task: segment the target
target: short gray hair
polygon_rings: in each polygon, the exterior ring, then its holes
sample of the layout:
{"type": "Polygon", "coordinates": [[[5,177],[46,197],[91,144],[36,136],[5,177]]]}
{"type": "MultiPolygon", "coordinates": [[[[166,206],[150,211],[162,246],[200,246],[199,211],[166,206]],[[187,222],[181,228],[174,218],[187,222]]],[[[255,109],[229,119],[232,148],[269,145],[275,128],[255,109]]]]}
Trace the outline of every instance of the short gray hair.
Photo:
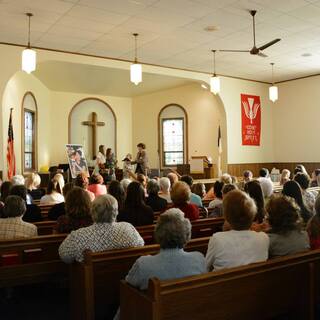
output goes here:
{"type": "Polygon", "coordinates": [[[15,195],[11,195],[7,197],[5,201],[4,214],[7,217],[19,217],[23,215],[26,211],[26,204],[24,200],[19,196],[15,195]]]}
{"type": "Polygon", "coordinates": [[[118,214],[118,204],[116,199],[112,196],[108,194],[104,195],[101,195],[96,198],[95,199],[92,203],[92,218],[94,222],[99,223],[111,223],[115,221],[118,214]]]}
{"type": "Polygon", "coordinates": [[[147,188],[147,193],[150,194],[155,194],[157,195],[160,190],[160,188],[158,183],[155,179],[151,179],[148,181],[147,188]]]}
{"type": "Polygon", "coordinates": [[[13,186],[18,185],[25,185],[25,178],[21,175],[16,175],[12,177],[11,181],[13,186]]]}
{"type": "Polygon", "coordinates": [[[226,184],[232,184],[232,178],[230,174],[226,173],[225,173],[221,175],[220,180],[220,181],[225,183],[226,184]]]}
{"type": "Polygon", "coordinates": [[[162,177],[159,182],[161,191],[169,192],[170,190],[171,185],[170,180],[170,179],[166,177],[162,177]]]}
{"type": "Polygon", "coordinates": [[[159,219],[155,228],[155,236],[156,240],[160,245],[161,249],[174,248],[183,248],[186,243],[190,240],[191,236],[191,224],[189,220],[184,217],[184,213],[180,209],[174,208],[168,210],[164,213],[160,215],[159,219]]]}

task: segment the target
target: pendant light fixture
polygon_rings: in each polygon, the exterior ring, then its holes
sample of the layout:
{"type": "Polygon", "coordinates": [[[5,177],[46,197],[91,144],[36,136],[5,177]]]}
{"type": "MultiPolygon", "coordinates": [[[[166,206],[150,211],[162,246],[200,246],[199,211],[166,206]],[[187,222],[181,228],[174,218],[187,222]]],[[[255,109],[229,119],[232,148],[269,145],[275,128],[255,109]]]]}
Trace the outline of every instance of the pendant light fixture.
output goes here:
{"type": "Polygon", "coordinates": [[[142,82],[142,68],[141,64],[138,63],[137,56],[137,41],[138,33],[134,33],[133,35],[135,38],[135,57],[134,62],[130,67],[130,81],[137,85],[141,82],[142,82]]]}
{"type": "Polygon", "coordinates": [[[220,79],[216,74],[215,58],[216,50],[212,50],[213,54],[213,74],[210,79],[210,91],[216,95],[216,94],[220,92],[220,79]]]}
{"type": "Polygon", "coordinates": [[[274,63],[271,63],[272,71],[272,85],[273,86],[269,87],[269,99],[273,102],[277,101],[278,99],[278,87],[274,85],[274,74],[273,69],[274,63]]]}
{"type": "Polygon", "coordinates": [[[35,71],[36,67],[36,51],[31,49],[30,42],[30,23],[31,17],[34,15],[31,13],[26,13],[26,15],[28,18],[28,43],[27,47],[22,53],[22,70],[30,74],[31,72],[35,71]]]}

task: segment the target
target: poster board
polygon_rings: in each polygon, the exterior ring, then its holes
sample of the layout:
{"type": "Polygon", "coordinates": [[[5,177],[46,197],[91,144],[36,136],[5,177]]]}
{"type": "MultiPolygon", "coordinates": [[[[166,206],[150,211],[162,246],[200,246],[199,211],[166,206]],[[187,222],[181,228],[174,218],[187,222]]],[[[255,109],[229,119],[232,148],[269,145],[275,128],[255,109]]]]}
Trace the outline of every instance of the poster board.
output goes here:
{"type": "Polygon", "coordinates": [[[76,178],[79,173],[85,172],[89,177],[89,172],[83,148],[83,146],[78,144],[67,144],[66,147],[67,154],[69,165],[70,170],[72,178],[76,178]]]}

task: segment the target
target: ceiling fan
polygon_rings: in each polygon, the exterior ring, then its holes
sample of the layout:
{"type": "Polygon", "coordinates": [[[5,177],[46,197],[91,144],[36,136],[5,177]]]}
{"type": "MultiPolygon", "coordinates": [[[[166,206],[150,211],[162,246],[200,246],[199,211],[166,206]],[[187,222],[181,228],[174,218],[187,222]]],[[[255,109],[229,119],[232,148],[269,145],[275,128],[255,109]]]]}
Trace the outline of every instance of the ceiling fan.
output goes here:
{"type": "Polygon", "coordinates": [[[281,40],[281,39],[278,38],[271,41],[259,47],[256,46],[255,24],[255,16],[257,12],[256,10],[250,10],[250,13],[253,19],[253,48],[250,50],[220,50],[218,51],[225,52],[248,52],[253,55],[257,55],[261,57],[266,57],[268,56],[261,52],[271,46],[275,44],[281,40]]]}

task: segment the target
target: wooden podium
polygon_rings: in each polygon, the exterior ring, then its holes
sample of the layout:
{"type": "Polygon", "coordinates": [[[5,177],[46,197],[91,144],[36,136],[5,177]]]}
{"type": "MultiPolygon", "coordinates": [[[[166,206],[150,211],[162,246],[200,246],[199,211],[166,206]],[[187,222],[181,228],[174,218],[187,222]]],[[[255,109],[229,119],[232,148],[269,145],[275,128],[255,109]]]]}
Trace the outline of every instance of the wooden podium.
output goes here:
{"type": "Polygon", "coordinates": [[[195,179],[212,179],[214,176],[214,168],[213,164],[209,162],[207,156],[194,156],[190,158],[189,164],[177,165],[177,172],[182,175],[190,175],[195,179]]]}

